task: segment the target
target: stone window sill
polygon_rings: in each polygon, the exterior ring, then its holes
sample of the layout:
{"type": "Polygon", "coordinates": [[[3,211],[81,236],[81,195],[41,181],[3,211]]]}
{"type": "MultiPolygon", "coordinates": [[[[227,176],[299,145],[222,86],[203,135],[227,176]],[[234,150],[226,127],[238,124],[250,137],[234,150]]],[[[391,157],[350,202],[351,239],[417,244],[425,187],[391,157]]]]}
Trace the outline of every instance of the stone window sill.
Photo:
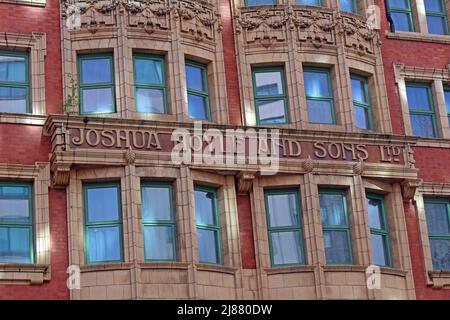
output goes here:
{"type": "Polygon", "coordinates": [[[45,7],[46,5],[46,0],[0,0],[0,3],[8,3],[33,6],[45,7]]]}
{"type": "Polygon", "coordinates": [[[34,284],[42,284],[45,280],[49,280],[48,275],[49,267],[48,265],[34,264],[33,265],[27,264],[0,264],[0,283],[4,282],[12,284],[21,284],[25,283],[34,284]]]}
{"type": "Polygon", "coordinates": [[[268,275],[281,274],[294,273],[313,272],[315,267],[316,266],[310,265],[306,265],[302,266],[295,266],[277,267],[265,268],[264,270],[268,275]]]}
{"type": "Polygon", "coordinates": [[[132,265],[131,263],[111,263],[107,264],[97,264],[80,266],[80,271],[83,272],[91,272],[106,271],[123,270],[127,270],[131,269],[132,265]]]}
{"type": "Polygon", "coordinates": [[[428,42],[437,43],[450,44],[450,36],[448,35],[437,35],[429,34],[414,32],[400,32],[402,31],[392,32],[386,31],[386,37],[390,39],[402,40],[413,41],[428,42]]]}
{"type": "Polygon", "coordinates": [[[237,268],[224,266],[222,265],[216,265],[199,263],[195,265],[195,266],[198,271],[205,271],[222,273],[233,274],[234,276],[235,272],[236,274],[237,268]]]}
{"type": "Polygon", "coordinates": [[[140,263],[139,265],[141,269],[179,269],[184,270],[188,269],[189,264],[184,262],[143,262],[145,263],[140,263]]]}
{"type": "MultiPolygon", "coordinates": [[[[45,122],[46,118],[46,116],[42,115],[24,114],[20,113],[0,113],[0,123],[22,124],[29,125],[36,125],[43,126],[45,122]]],[[[1,3],[3,1],[1,0],[0,0],[1,3]]]]}
{"type": "Polygon", "coordinates": [[[441,288],[450,289],[450,271],[445,270],[447,271],[429,271],[428,274],[429,277],[433,288],[441,288]]]}

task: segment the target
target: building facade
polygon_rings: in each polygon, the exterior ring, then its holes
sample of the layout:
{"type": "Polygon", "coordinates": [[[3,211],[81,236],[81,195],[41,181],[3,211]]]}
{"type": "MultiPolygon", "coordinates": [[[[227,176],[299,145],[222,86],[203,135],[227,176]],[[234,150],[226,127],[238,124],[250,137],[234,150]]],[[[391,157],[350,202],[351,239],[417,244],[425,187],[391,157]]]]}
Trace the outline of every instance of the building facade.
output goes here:
{"type": "Polygon", "coordinates": [[[82,0],[0,0],[0,241],[0,298],[98,299],[450,299],[450,60],[449,1],[440,0],[368,1],[326,0],[318,1],[284,0],[82,0]]]}

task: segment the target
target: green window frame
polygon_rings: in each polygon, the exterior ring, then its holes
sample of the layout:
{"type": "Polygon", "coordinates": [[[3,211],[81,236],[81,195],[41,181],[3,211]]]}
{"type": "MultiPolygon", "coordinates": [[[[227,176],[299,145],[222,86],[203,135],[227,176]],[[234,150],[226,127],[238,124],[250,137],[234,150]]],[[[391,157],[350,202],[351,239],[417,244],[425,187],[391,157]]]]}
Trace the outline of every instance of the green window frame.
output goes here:
{"type": "Polygon", "coordinates": [[[121,197],[120,182],[100,182],[98,183],[87,183],[83,184],[84,212],[84,224],[85,246],[85,260],[87,264],[99,264],[119,262],[123,262],[123,235],[122,218],[121,197]],[[91,189],[101,189],[104,188],[115,188],[117,193],[117,200],[118,218],[115,220],[93,221],[89,221],[89,214],[88,210],[89,206],[88,199],[88,191],[91,189]],[[90,241],[89,230],[97,228],[99,229],[104,228],[118,228],[119,259],[115,259],[101,260],[91,261],[90,256],[90,241]]]}
{"type": "Polygon", "coordinates": [[[417,83],[407,82],[406,85],[406,89],[408,92],[408,88],[421,88],[426,89],[427,94],[428,102],[430,109],[428,110],[415,109],[410,106],[410,102],[408,98],[408,106],[410,115],[411,127],[414,135],[421,136],[415,133],[412,118],[414,116],[426,116],[431,117],[432,135],[428,135],[427,137],[438,137],[438,133],[437,129],[436,118],[434,103],[432,94],[431,85],[423,83],[417,83]]]}
{"type": "Polygon", "coordinates": [[[305,85],[305,92],[307,104],[308,114],[308,122],[315,124],[336,124],[336,114],[335,110],[333,92],[333,88],[331,82],[331,73],[330,69],[326,68],[308,67],[303,67],[303,73],[310,73],[325,74],[327,79],[327,83],[329,95],[328,96],[316,95],[311,95],[307,93],[306,86],[306,80],[304,77],[305,85]],[[330,104],[331,122],[326,122],[312,121],[310,118],[309,102],[315,102],[313,101],[323,102],[327,102],[330,104]]]}
{"type": "Polygon", "coordinates": [[[174,205],[173,188],[172,183],[168,182],[147,182],[143,181],[141,184],[142,214],[142,221],[144,244],[144,257],[145,261],[177,261],[176,227],[174,205]],[[159,188],[168,190],[169,198],[169,211],[170,219],[153,219],[155,220],[145,218],[144,197],[144,188],[159,188]],[[163,228],[170,229],[171,236],[172,240],[172,258],[152,258],[147,256],[147,252],[146,247],[148,243],[145,238],[146,233],[145,232],[145,228],[163,228]]]}
{"type": "MultiPolygon", "coordinates": [[[[195,68],[201,70],[202,84],[203,90],[199,90],[192,88],[188,88],[188,81],[186,80],[186,84],[188,100],[188,111],[190,119],[205,120],[211,120],[211,114],[209,97],[209,93],[207,73],[207,65],[198,62],[187,60],[185,64],[186,67],[190,67],[195,68]],[[203,110],[205,117],[202,118],[191,115],[192,108],[189,104],[189,96],[198,97],[204,99],[205,105],[206,110],[203,110]]],[[[186,70],[186,77],[187,79],[187,68],[186,70]]]]}
{"type": "Polygon", "coordinates": [[[167,95],[167,89],[165,65],[165,59],[163,56],[159,56],[142,54],[134,54],[133,57],[134,81],[135,110],[135,111],[141,113],[164,114],[168,114],[167,95]],[[137,71],[136,60],[142,60],[153,61],[159,63],[161,67],[161,83],[142,82],[138,82],[137,76],[138,72],[137,71]],[[149,90],[158,91],[162,92],[162,97],[163,103],[162,108],[162,112],[150,112],[140,111],[140,107],[138,104],[138,94],[137,96],[139,90],[149,90]]]}
{"type": "Polygon", "coordinates": [[[406,7],[399,7],[391,6],[390,1],[388,0],[386,2],[387,9],[386,7],[388,13],[390,16],[393,22],[394,31],[414,32],[414,25],[412,15],[411,5],[410,0],[404,0],[406,5],[406,7]],[[406,15],[406,17],[408,24],[408,30],[398,30],[398,26],[395,26],[395,20],[392,15],[406,15]]]}
{"type": "Polygon", "coordinates": [[[379,264],[374,261],[376,265],[384,267],[392,267],[392,263],[390,243],[389,230],[388,226],[387,219],[384,196],[382,195],[371,193],[366,193],[366,202],[373,201],[378,203],[380,210],[378,214],[380,225],[379,227],[374,227],[370,225],[370,217],[369,222],[370,231],[372,238],[372,245],[374,244],[373,237],[378,236],[382,238],[383,249],[383,253],[385,262],[384,264],[379,264]]]}
{"type": "MultiPolygon", "coordinates": [[[[32,183],[4,182],[0,182],[0,200],[28,200],[28,219],[24,220],[18,219],[5,219],[0,216],[0,230],[3,230],[7,232],[7,239],[11,236],[11,230],[15,230],[17,231],[23,229],[27,230],[29,255],[26,261],[22,260],[12,260],[6,259],[0,255],[0,263],[16,263],[31,264],[35,263],[35,254],[34,239],[35,235],[34,230],[34,212],[33,189],[32,183]],[[18,194],[12,195],[6,191],[7,188],[21,188],[26,193],[19,195],[18,194]]],[[[14,251],[11,247],[12,244],[9,240],[6,240],[8,247],[7,252],[14,251]]],[[[0,253],[3,253],[4,240],[0,246],[0,253]]],[[[4,236],[3,232],[0,232],[0,239],[4,236]]]]}
{"type": "Polygon", "coordinates": [[[94,54],[78,55],[78,70],[79,80],[80,114],[108,114],[116,112],[115,89],[114,62],[112,54],[105,54],[94,54]],[[106,59],[109,61],[110,71],[110,81],[101,82],[95,83],[84,83],[84,76],[82,70],[82,62],[90,60],[103,60],[106,59]],[[84,100],[84,92],[87,90],[95,90],[95,89],[99,90],[104,89],[111,89],[111,109],[106,111],[85,111],[84,100]]]}
{"type": "Polygon", "coordinates": [[[214,235],[214,247],[216,259],[215,261],[210,261],[202,260],[200,256],[200,243],[198,246],[199,262],[209,264],[222,264],[223,262],[222,252],[221,231],[218,208],[217,189],[198,185],[194,186],[194,192],[203,192],[211,194],[213,198],[212,200],[213,210],[212,214],[213,222],[212,224],[198,222],[199,217],[197,204],[195,204],[196,218],[197,240],[199,244],[200,240],[199,232],[203,231],[208,232],[212,232],[214,235]]]}
{"type": "Polygon", "coordinates": [[[265,205],[267,226],[269,243],[270,257],[271,265],[274,267],[278,267],[294,265],[306,265],[306,259],[304,245],[304,235],[300,199],[298,190],[292,189],[268,189],[264,191],[265,197],[265,205]],[[297,209],[294,214],[297,218],[296,223],[288,226],[271,226],[271,215],[269,203],[269,197],[278,195],[294,195],[297,209]],[[273,243],[273,235],[276,234],[288,233],[286,232],[292,233],[297,232],[299,235],[299,244],[297,250],[298,257],[299,261],[295,263],[276,263],[274,255],[275,255],[275,249],[273,243]]]}
{"type": "Polygon", "coordinates": [[[435,34],[448,35],[449,33],[448,25],[448,21],[445,2],[444,0],[436,0],[440,3],[441,11],[439,11],[427,10],[427,0],[424,1],[428,28],[428,32],[431,34],[435,34]],[[438,32],[430,32],[430,24],[431,26],[430,19],[434,18],[436,18],[440,20],[443,25],[443,28],[442,33],[438,32]]]}
{"type": "Polygon", "coordinates": [[[277,4],[277,0],[245,0],[245,6],[252,6],[269,5],[275,5],[277,4]]]}
{"type": "Polygon", "coordinates": [[[340,5],[341,11],[353,13],[357,14],[358,13],[358,9],[357,0],[341,0],[340,3],[340,5]],[[347,6],[350,5],[350,10],[345,10],[343,9],[347,6]]]}
{"type": "Polygon", "coordinates": [[[25,90],[25,96],[26,102],[25,107],[25,111],[2,111],[0,108],[0,112],[28,113],[31,113],[30,106],[30,78],[29,71],[30,73],[29,60],[29,55],[27,52],[11,51],[0,51],[0,56],[9,57],[15,57],[24,59],[25,67],[25,77],[24,81],[14,81],[0,80],[0,88],[8,89],[13,90],[25,90]]]}
{"type": "Polygon", "coordinates": [[[368,78],[355,74],[351,74],[351,81],[357,81],[362,83],[363,89],[363,101],[361,100],[355,99],[355,93],[352,89],[352,96],[354,109],[355,119],[355,125],[357,128],[369,130],[373,130],[373,116],[370,99],[369,86],[368,78]],[[357,108],[361,108],[365,113],[367,118],[366,123],[366,127],[358,126],[356,119],[356,112],[357,108]]]}
{"type": "Polygon", "coordinates": [[[322,6],[322,0],[296,0],[296,4],[300,5],[311,6],[322,6]]]}
{"type": "Polygon", "coordinates": [[[445,88],[444,86],[444,95],[446,106],[446,111],[448,120],[448,124],[450,128],[450,86],[446,86],[445,88]]]}
{"type": "Polygon", "coordinates": [[[263,124],[286,124],[289,122],[288,101],[286,91],[286,80],[284,67],[279,66],[277,67],[258,67],[252,68],[252,72],[253,88],[255,104],[257,123],[258,125],[263,124]],[[271,72],[279,72],[282,84],[282,94],[278,94],[258,95],[256,85],[257,84],[256,77],[257,73],[268,73],[271,72]],[[284,121],[261,121],[259,108],[261,103],[272,101],[278,101],[283,100],[284,110],[284,121]]]}
{"type": "MultiPolygon", "coordinates": [[[[430,244],[430,249],[432,258],[433,268],[435,270],[450,270],[450,199],[443,198],[439,198],[425,197],[424,200],[425,213],[427,221],[428,233],[430,244]],[[447,219],[447,224],[446,231],[440,230],[437,232],[431,230],[431,212],[427,208],[428,204],[440,205],[444,206],[447,214],[443,216],[447,219]],[[437,258],[435,255],[438,248],[440,247],[434,243],[438,241],[446,241],[448,245],[445,252],[446,256],[442,259],[443,263],[435,259],[437,258]]],[[[444,225],[441,220],[438,227],[444,228],[444,225]]],[[[437,254],[441,254],[441,252],[437,254]]]]}
{"type": "MultiPolygon", "coordinates": [[[[330,265],[353,265],[353,255],[350,226],[348,214],[347,198],[345,190],[334,189],[322,188],[319,191],[319,201],[321,196],[322,195],[335,195],[340,196],[342,203],[344,222],[345,223],[340,225],[334,224],[325,224],[323,221],[322,203],[321,206],[321,210],[322,228],[324,236],[324,249],[325,253],[326,263],[330,265]],[[330,261],[326,254],[327,250],[327,240],[325,236],[326,233],[345,233],[346,244],[348,251],[348,260],[341,262],[334,262],[330,261]]],[[[331,238],[329,238],[330,242],[331,244],[331,238]]]]}

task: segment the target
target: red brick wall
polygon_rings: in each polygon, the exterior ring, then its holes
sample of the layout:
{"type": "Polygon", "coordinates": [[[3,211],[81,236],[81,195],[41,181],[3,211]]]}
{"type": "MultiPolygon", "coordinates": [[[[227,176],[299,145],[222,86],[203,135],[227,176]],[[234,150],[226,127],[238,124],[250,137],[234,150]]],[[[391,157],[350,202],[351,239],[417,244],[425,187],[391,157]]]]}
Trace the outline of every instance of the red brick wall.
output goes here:
{"type": "Polygon", "coordinates": [[[242,264],[243,268],[248,269],[256,269],[256,262],[254,246],[253,228],[252,221],[251,200],[249,194],[244,194],[242,195],[237,195],[237,205],[239,221],[240,241],[241,250],[242,264]]]}
{"type": "MultiPolygon", "coordinates": [[[[426,67],[444,69],[448,68],[450,53],[450,45],[442,44],[388,39],[384,35],[389,28],[386,16],[384,1],[379,0],[375,3],[380,6],[381,14],[382,55],[391,117],[394,134],[404,135],[403,119],[398,92],[394,77],[393,63],[402,63],[409,66],[426,67]]],[[[450,299],[450,290],[439,290],[426,287],[425,278],[424,264],[418,224],[417,214],[413,205],[405,202],[405,213],[415,283],[416,294],[418,299],[450,299]]],[[[450,150],[441,148],[414,147],[416,166],[419,170],[419,177],[429,182],[450,182],[450,150]]]]}
{"type": "MultiPolygon", "coordinates": [[[[0,3],[0,33],[5,32],[19,33],[46,32],[47,52],[45,60],[46,108],[47,113],[60,113],[62,101],[61,71],[60,27],[59,0],[48,0],[45,8],[37,7],[0,3]]],[[[66,209],[66,195],[64,189],[49,189],[50,230],[51,244],[51,280],[41,285],[0,285],[0,299],[69,299],[69,294],[66,286],[68,259],[66,209]]],[[[50,142],[49,137],[42,136],[42,126],[4,124],[0,124],[0,163],[27,164],[33,164],[38,161],[47,162],[50,150],[50,142]]]]}

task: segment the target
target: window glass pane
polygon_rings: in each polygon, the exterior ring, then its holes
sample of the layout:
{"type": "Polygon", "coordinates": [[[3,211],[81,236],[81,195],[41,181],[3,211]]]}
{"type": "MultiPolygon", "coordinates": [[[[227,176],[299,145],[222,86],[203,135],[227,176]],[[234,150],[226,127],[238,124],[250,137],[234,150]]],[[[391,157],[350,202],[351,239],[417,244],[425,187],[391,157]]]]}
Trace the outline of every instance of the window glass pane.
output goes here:
{"type": "Polygon", "coordinates": [[[1,87],[0,85],[0,112],[27,113],[27,88],[1,87]]]}
{"type": "Polygon", "coordinates": [[[147,84],[157,84],[164,85],[163,76],[163,64],[161,60],[155,60],[139,58],[135,58],[135,79],[136,83],[147,84]]]}
{"type": "Polygon", "coordinates": [[[374,262],[376,265],[381,266],[385,266],[389,263],[388,262],[386,258],[386,245],[385,238],[383,235],[373,234],[371,235],[372,241],[372,251],[374,262]]]}
{"type": "Polygon", "coordinates": [[[405,31],[407,32],[412,31],[411,25],[410,18],[409,14],[405,13],[393,12],[390,13],[392,19],[394,23],[395,30],[398,31],[405,31]]]}
{"type": "Polygon", "coordinates": [[[203,75],[204,73],[203,69],[197,66],[187,65],[186,66],[186,74],[187,88],[205,92],[206,90],[204,83],[203,75]]]}
{"type": "Polygon", "coordinates": [[[276,1],[274,0],[247,0],[245,1],[247,6],[267,5],[272,5],[276,4],[276,1]]]}
{"type": "Polygon", "coordinates": [[[117,187],[99,187],[95,188],[87,188],[87,211],[88,223],[96,222],[109,221],[119,221],[119,208],[118,191],[117,187]]]}
{"type": "Polygon", "coordinates": [[[443,35],[447,34],[446,25],[446,21],[444,17],[440,16],[431,16],[427,15],[428,32],[431,34],[438,34],[443,35]]]}
{"type": "Polygon", "coordinates": [[[300,241],[301,233],[298,231],[291,231],[287,232],[277,232],[271,233],[272,250],[273,264],[298,264],[303,263],[303,259],[301,253],[301,246],[300,241]]]}
{"type": "Polygon", "coordinates": [[[426,217],[428,228],[429,234],[436,233],[444,233],[450,234],[450,223],[447,210],[447,203],[443,203],[429,202],[425,201],[425,209],[426,217]]]}
{"type": "Polygon", "coordinates": [[[409,7],[408,2],[410,0],[388,0],[389,7],[392,8],[400,8],[407,9],[409,7]]]}
{"type": "Polygon", "coordinates": [[[214,200],[216,195],[212,192],[200,190],[195,190],[195,205],[196,219],[196,223],[200,225],[216,225],[215,216],[215,205],[214,200]]]}
{"type": "Polygon", "coordinates": [[[377,229],[384,229],[383,217],[382,208],[382,204],[380,200],[378,199],[367,198],[366,201],[369,219],[369,224],[370,228],[377,229]]]}
{"type": "Polygon", "coordinates": [[[365,91],[365,81],[364,81],[360,79],[352,78],[351,81],[352,94],[353,100],[362,103],[366,104],[368,103],[365,91]]]}
{"type": "Polygon", "coordinates": [[[136,88],[137,112],[148,113],[152,113],[163,114],[165,113],[164,100],[164,91],[161,89],[136,88]]]}
{"type": "Polygon", "coordinates": [[[432,109],[430,104],[429,95],[429,91],[427,87],[422,87],[406,86],[407,97],[409,109],[416,110],[431,111],[432,109]]]}
{"type": "Polygon", "coordinates": [[[144,241],[145,259],[152,260],[174,260],[174,241],[173,236],[172,227],[168,226],[144,226],[143,230],[144,234],[144,241]]]}
{"type": "Polygon", "coordinates": [[[320,6],[321,6],[321,0],[296,0],[297,4],[309,5],[320,6]]]}
{"type": "Polygon", "coordinates": [[[369,110],[366,108],[355,105],[354,107],[355,117],[355,125],[357,128],[364,129],[370,129],[370,121],[369,110]]]}
{"type": "Polygon", "coordinates": [[[9,227],[0,227],[0,263],[31,263],[31,246],[30,242],[31,236],[31,228],[9,227]]]}
{"type": "Polygon", "coordinates": [[[171,188],[167,187],[154,187],[146,186],[142,188],[142,211],[143,209],[142,217],[144,221],[157,221],[159,220],[168,221],[172,220],[171,209],[171,188]]]}
{"type": "Polygon", "coordinates": [[[450,270],[450,239],[430,239],[431,252],[433,265],[433,269],[438,270],[450,270]]]}
{"type": "Polygon", "coordinates": [[[120,226],[113,226],[109,227],[90,227],[87,229],[89,241],[88,252],[89,262],[115,261],[119,261],[121,258],[121,251],[120,230],[120,226]]]}
{"type": "Polygon", "coordinates": [[[23,222],[28,222],[30,218],[29,188],[25,187],[15,186],[0,186],[0,221],[6,221],[11,220],[23,222]]]}
{"type": "Polygon", "coordinates": [[[445,98],[446,108],[447,112],[450,113],[450,90],[446,90],[444,94],[445,94],[445,98]]]}
{"type": "Polygon", "coordinates": [[[195,94],[188,94],[188,103],[189,115],[191,118],[208,120],[208,111],[207,98],[203,96],[193,95],[195,94]]]}
{"type": "Polygon", "coordinates": [[[97,89],[82,89],[83,101],[83,112],[88,113],[108,113],[114,111],[113,102],[113,96],[111,88],[101,88],[97,89]]]}
{"type": "Polygon", "coordinates": [[[328,74],[323,72],[304,71],[305,92],[308,97],[332,97],[330,92],[328,74]]]}
{"type": "Polygon", "coordinates": [[[298,205],[297,196],[293,192],[288,194],[269,194],[267,197],[268,213],[269,215],[270,227],[293,226],[299,226],[298,205]]]}
{"type": "Polygon", "coordinates": [[[198,249],[199,257],[199,261],[205,263],[218,263],[217,240],[217,231],[211,230],[199,229],[198,227],[197,231],[198,249]]]}
{"type": "Polygon", "coordinates": [[[333,118],[333,110],[332,106],[331,101],[311,100],[307,100],[308,118],[309,123],[315,123],[332,124],[334,123],[333,118]]]}
{"type": "Polygon", "coordinates": [[[12,56],[6,55],[0,55],[0,81],[10,82],[19,82],[26,83],[26,61],[25,57],[12,56]]]}
{"type": "Polygon", "coordinates": [[[422,115],[412,114],[410,115],[412,130],[414,135],[418,136],[427,137],[434,137],[435,135],[433,127],[433,119],[431,115],[422,115]]]}
{"type": "Polygon", "coordinates": [[[326,264],[351,264],[351,255],[346,231],[323,231],[326,260],[326,264]]]}
{"type": "Polygon", "coordinates": [[[347,12],[353,12],[355,11],[354,0],[341,0],[341,10],[347,12]]]}
{"type": "Polygon", "coordinates": [[[283,87],[282,76],[281,72],[277,71],[271,72],[259,72],[255,73],[255,80],[256,94],[257,96],[276,95],[280,95],[284,94],[283,87]]]}
{"type": "Polygon", "coordinates": [[[326,226],[346,226],[347,224],[345,214],[345,209],[343,199],[344,201],[343,195],[338,194],[319,193],[320,208],[322,224],[326,226]]]}
{"type": "Polygon", "coordinates": [[[100,58],[96,59],[81,59],[82,84],[108,83],[112,83],[111,70],[111,59],[107,58],[100,58]]]}
{"type": "Polygon", "coordinates": [[[443,0],[424,0],[425,10],[428,12],[443,12],[442,1],[443,0]]]}
{"type": "Polygon", "coordinates": [[[285,108],[285,103],[283,99],[277,100],[260,100],[256,101],[258,110],[259,122],[261,124],[286,123],[285,108]]]}

